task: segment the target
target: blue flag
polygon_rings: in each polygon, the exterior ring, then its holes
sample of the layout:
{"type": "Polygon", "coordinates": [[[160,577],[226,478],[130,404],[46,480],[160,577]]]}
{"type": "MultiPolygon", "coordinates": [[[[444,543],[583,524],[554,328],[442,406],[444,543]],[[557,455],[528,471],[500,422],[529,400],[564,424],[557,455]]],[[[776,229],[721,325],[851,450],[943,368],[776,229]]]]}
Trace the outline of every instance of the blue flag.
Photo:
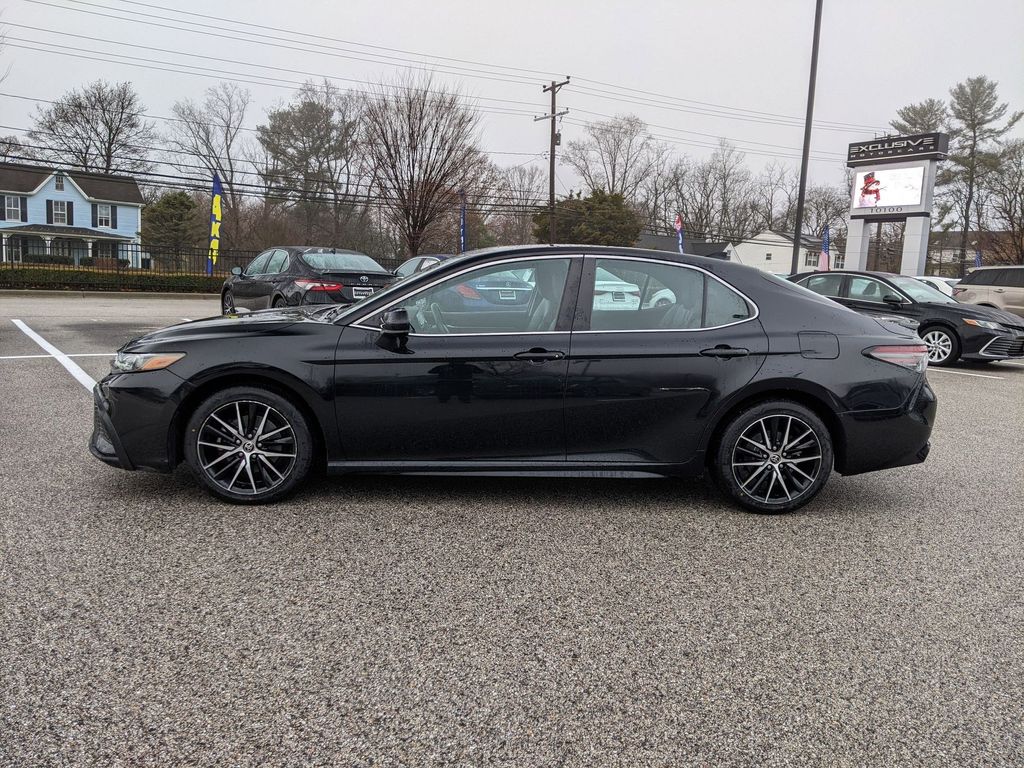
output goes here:
{"type": "Polygon", "coordinates": [[[459,252],[463,254],[466,250],[467,230],[467,224],[466,219],[467,215],[466,202],[466,196],[464,191],[460,190],[461,207],[460,212],[460,243],[459,252]]]}
{"type": "Polygon", "coordinates": [[[209,249],[207,267],[207,274],[212,275],[219,253],[220,230],[222,219],[222,204],[223,188],[218,173],[213,174],[210,224],[209,249]]]}
{"type": "Polygon", "coordinates": [[[982,267],[982,258],[980,250],[976,249],[975,253],[974,262],[974,267],[982,267]]]}

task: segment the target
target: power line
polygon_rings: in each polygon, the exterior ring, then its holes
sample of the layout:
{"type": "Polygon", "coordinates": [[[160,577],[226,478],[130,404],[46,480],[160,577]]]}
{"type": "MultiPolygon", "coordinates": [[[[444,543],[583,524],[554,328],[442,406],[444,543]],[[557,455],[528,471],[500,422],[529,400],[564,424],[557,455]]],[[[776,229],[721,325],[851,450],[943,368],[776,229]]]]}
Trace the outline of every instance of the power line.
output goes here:
{"type": "MultiPolygon", "coordinates": [[[[697,102],[670,96],[659,96],[662,98],[705,105],[705,107],[714,107],[716,111],[710,111],[706,108],[700,109],[659,101],[643,96],[638,99],[629,99],[620,94],[598,88],[581,88],[580,93],[619,102],[672,110],[679,112],[738,120],[747,122],[795,127],[800,126],[800,118],[770,113],[712,104],[707,102],[697,102]]],[[[213,32],[174,26],[116,15],[102,13],[81,8],[70,8],[41,0],[25,0],[31,3],[69,10],[87,14],[140,24],[173,29],[186,32],[246,42],[253,42],[308,53],[312,52],[305,48],[298,48],[278,43],[266,43],[243,37],[237,37],[226,34],[223,27],[182,20],[181,23],[217,30],[213,32]]],[[[854,131],[869,130],[878,130],[869,126],[841,123],[822,122],[815,126],[825,130],[838,130],[843,131],[847,128],[854,131]]],[[[488,74],[473,74],[478,71],[459,67],[460,72],[444,72],[448,74],[461,74],[465,76],[527,85],[526,81],[492,77],[488,74]]],[[[414,64],[392,63],[385,61],[365,59],[334,53],[325,54],[332,55],[400,67],[428,71],[433,69],[414,64]]],[[[282,40],[289,43],[300,42],[275,36],[236,30],[229,30],[272,40],[282,40]]],[[[176,21],[172,18],[123,9],[117,9],[122,13],[126,12],[167,21],[176,21]]],[[[110,7],[87,2],[83,0],[72,0],[78,5],[86,5],[107,10],[115,10],[110,7]]],[[[651,94],[622,86],[610,86],[622,90],[651,94]]],[[[190,15],[202,15],[184,11],[175,11],[179,16],[190,15]]],[[[307,33],[293,32],[292,34],[315,37],[307,33]]],[[[311,51],[315,53],[326,53],[322,51],[311,51]]],[[[233,20],[222,19],[231,22],[238,23],[233,20]]],[[[146,5],[140,3],[131,4],[146,5]]],[[[588,81],[596,83],[600,81],[588,81]]]]}
{"type": "MultiPolygon", "coordinates": [[[[411,56],[475,65],[471,72],[481,72],[480,67],[515,71],[550,77],[552,71],[528,69],[475,61],[362,43],[319,35],[298,30],[286,30],[236,19],[215,16],[177,9],[175,13],[180,17],[186,16],[209,19],[236,25],[285,33],[290,35],[387,51],[411,56]]],[[[695,100],[587,78],[576,78],[580,82],[593,84],[602,88],[585,87],[581,90],[607,95],[623,101],[622,94],[600,89],[612,89],[665,101],[674,102],[744,115],[782,119],[797,127],[803,122],[801,117],[695,100]]],[[[826,129],[830,126],[860,130],[886,130],[878,127],[840,121],[819,120],[815,125],[826,129]]],[[[123,5],[127,5],[167,10],[160,6],[135,0],[115,0],[123,5]]],[[[223,25],[209,25],[178,18],[183,23],[223,31],[223,25]]],[[[82,0],[71,0],[77,5],[83,5],[110,10],[114,8],[82,0]]],[[[172,21],[176,19],[124,9],[117,9],[124,12],[172,21]]],[[[259,35],[245,30],[231,30],[242,34],[259,35]]],[[[273,36],[263,36],[272,39],[282,39],[288,42],[299,42],[273,36]]],[[[402,61],[411,61],[407,57],[387,57],[402,61]]],[[[123,20],[136,21],[120,17],[114,17],[123,20]]],[[[37,3],[41,0],[29,0],[37,3]]],[[[720,116],[729,117],[728,113],[720,116]]]]}

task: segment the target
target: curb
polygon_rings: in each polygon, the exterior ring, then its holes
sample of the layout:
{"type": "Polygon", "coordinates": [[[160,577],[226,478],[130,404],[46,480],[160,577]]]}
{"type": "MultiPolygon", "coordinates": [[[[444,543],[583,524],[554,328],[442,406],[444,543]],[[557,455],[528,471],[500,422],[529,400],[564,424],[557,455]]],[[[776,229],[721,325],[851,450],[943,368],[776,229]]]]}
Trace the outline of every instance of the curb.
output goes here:
{"type": "Polygon", "coordinates": [[[62,297],[87,298],[91,297],[136,299],[141,298],[168,299],[203,299],[215,301],[219,300],[219,295],[214,293],[186,293],[133,291],[90,291],[68,290],[16,289],[0,289],[0,296],[6,296],[32,298],[47,298],[62,297]]]}

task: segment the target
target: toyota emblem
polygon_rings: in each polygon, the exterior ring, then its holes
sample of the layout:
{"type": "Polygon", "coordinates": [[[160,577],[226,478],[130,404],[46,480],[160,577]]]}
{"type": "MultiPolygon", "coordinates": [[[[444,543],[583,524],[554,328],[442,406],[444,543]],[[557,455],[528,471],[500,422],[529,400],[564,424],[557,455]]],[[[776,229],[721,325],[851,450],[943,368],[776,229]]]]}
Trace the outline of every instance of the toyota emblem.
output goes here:
{"type": "Polygon", "coordinates": [[[367,276],[363,275],[364,276],[360,276],[360,282],[365,283],[366,283],[370,280],[367,276]]]}

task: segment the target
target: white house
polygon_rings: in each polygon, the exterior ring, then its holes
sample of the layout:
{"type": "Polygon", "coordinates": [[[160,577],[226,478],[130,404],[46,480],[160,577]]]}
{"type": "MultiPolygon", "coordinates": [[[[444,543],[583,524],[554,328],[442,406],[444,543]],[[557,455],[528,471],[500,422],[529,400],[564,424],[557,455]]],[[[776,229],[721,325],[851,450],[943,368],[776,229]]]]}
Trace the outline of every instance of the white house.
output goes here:
{"type": "MultiPolygon", "coordinates": [[[[730,244],[727,250],[730,260],[780,275],[791,275],[793,235],[767,230],[751,238],[730,244]]],[[[819,240],[805,236],[801,240],[801,245],[798,261],[798,272],[809,272],[817,269],[821,245],[819,240]]],[[[842,268],[836,253],[832,255],[837,264],[829,265],[833,268],[842,268]]]]}

